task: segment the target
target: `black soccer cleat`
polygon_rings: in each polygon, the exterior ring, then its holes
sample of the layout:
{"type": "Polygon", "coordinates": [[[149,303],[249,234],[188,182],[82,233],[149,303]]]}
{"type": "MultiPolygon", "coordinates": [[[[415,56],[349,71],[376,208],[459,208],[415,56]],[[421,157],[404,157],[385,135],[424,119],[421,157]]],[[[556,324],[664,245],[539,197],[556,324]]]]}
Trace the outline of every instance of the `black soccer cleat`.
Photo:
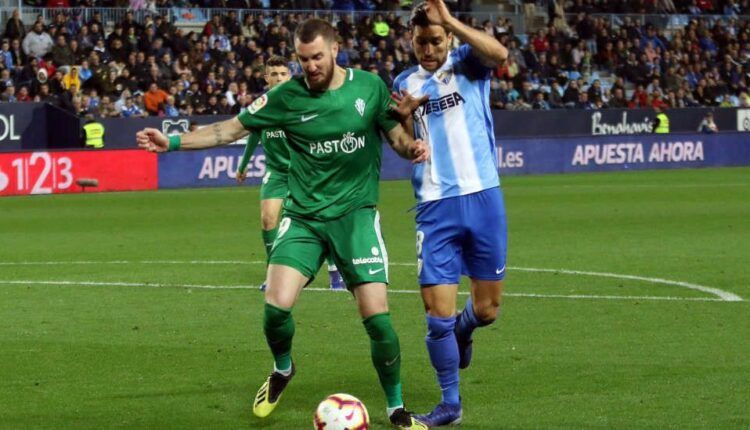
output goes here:
{"type": "Polygon", "coordinates": [[[274,371],[267,379],[258,391],[253,404],[253,413],[257,416],[261,418],[267,417],[276,407],[283,391],[297,371],[293,363],[290,375],[286,376],[274,371]]]}
{"type": "Polygon", "coordinates": [[[428,426],[422,422],[414,418],[411,413],[407,411],[403,408],[399,408],[390,415],[390,421],[393,426],[398,429],[403,430],[429,430],[428,426]]]}

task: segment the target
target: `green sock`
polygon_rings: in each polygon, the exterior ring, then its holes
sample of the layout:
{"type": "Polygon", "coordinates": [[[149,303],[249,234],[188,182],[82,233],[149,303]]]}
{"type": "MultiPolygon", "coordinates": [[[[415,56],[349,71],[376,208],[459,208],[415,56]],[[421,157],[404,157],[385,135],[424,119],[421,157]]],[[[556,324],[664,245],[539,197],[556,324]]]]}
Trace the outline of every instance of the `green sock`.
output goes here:
{"type": "Polygon", "coordinates": [[[368,317],[362,321],[371,340],[371,355],[374,366],[378,374],[381,385],[386,395],[388,408],[403,405],[400,375],[401,356],[398,337],[392,326],[390,313],[382,313],[368,317]]]}
{"type": "Polygon", "coordinates": [[[264,331],[266,339],[274,358],[275,364],[277,369],[282,370],[290,369],[292,364],[291,357],[292,338],[295,330],[294,321],[291,314],[291,309],[282,309],[266,303],[264,309],[264,331]]]}
{"type": "Polygon", "coordinates": [[[269,257],[275,240],[278,232],[278,228],[275,228],[271,230],[262,230],[262,237],[264,245],[266,252],[267,258],[269,257]]]}

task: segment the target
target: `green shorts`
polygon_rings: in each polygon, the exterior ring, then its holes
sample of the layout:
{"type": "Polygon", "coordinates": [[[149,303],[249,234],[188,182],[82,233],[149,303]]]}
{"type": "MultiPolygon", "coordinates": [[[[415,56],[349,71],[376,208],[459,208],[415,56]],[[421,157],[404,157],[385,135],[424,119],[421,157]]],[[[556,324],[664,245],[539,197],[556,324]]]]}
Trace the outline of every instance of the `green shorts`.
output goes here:
{"type": "Polygon", "coordinates": [[[331,255],[348,288],[355,287],[360,284],[373,282],[388,283],[388,258],[380,227],[380,216],[375,208],[367,207],[358,209],[337,219],[326,221],[311,220],[285,215],[280,223],[277,237],[270,255],[269,264],[283,265],[294,268],[312,281],[327,255],[331,255]]]}
{"type": "Polygon", "coordinates": [[[269,169],[263,178],[260,193],[260,200],[275,199],[285,199],[288,194],[288,174],[275,171],[269,169]]]}

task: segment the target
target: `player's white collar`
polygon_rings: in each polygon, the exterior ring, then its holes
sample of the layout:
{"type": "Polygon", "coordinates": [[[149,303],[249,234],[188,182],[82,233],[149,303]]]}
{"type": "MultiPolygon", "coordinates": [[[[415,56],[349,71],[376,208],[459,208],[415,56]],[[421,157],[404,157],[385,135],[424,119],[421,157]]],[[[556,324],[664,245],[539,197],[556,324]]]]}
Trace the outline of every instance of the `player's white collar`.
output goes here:
{"type": "Polygon", "coordinates": [[[452,77],[453,73],[453,62],[451,59],[450,54],[443,65],[434,72],[429,72],[428,70],[424,69],[422,65],[418,65],[418,76],[422,79],[426,80],[430,79],[434,79],[439,82],[443,84],[447,84],[452,77]]]}

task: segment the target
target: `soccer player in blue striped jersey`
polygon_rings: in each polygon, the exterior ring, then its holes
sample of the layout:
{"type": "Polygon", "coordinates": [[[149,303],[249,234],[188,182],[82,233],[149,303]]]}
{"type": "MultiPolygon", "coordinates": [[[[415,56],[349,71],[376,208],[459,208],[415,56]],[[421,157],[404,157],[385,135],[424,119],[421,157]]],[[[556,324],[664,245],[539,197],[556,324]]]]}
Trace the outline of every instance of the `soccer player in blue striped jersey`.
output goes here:
{"type": "Polygon", "coordinates": [[[505,271],[507,232],[504,204],[499,182],[493,123],[489,103],[491,70],[507,58],[507,49],[491,36],[469,27],[452,17],[443,0],[428,0],[415,8],[410,21],[415,52],[419,65],[405,71],[394,81],[394,96],[404,123],[413,128],[415,135],[428,142],[432,152],[431,161],[414,166],[412,181],[418,203],[416,216],[418,268],[422,296],[427,313],[427,349],[442,392],[442,400],[433,411],[418,418],[431,427],[461,423],[462,416],[461,399],[459,395],[459,369],[467,368],[471,359],[473,330],[491,324],[497,317],[502,293],[505,271]],[[461,275],[467,275],[471,281],[471,295],[462,311],[457,314],[457,293],[461,275]],[[458,48],[450,50],[455,36],[463,42],[458,48]]]}

